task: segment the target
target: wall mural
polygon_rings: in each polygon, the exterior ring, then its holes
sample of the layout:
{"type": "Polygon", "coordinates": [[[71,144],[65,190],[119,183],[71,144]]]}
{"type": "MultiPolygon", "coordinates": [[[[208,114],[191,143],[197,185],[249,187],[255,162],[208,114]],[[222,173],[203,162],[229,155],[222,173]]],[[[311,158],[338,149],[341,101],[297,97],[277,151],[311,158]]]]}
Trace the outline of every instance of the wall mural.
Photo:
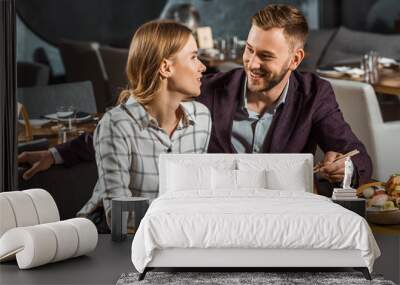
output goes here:
{"type": "Polygon", "coordinates": [[[45,53],[54,75],[63,75],[64,69],[56,46],[58,40],[62,38],[85,41],[96,41],[102,44],[127,48],[133,33],[139,25],[149,20],[164,16],[170,6],[181,3],[191,3],[199,12],[201,25],[211,26],[214,38],[236,36],[240,39],[246,39],[250,24],[250,18],[259,9],[270,3],[285,3],[294,5],[300,8],[307,18],[311,29],[324,28],[320,26],[319,11],[325,8],[324,4],[337,5],[341,8],[338,15],[331,15],[339,19],[338,25],[343,25],[355,30],[366,30],[383,33],[393,33],[396,29],[396,22],[400,31],[400,0],[370,0],[361,2],[352,0],[343,1],[335,0],[295,0],[268,1],[256,0],[237,0],[233,2],[229,0],[162,0],[142,1],[122,0],[116,1],[102,0],[69,1],[59,0],[17,0],[17,9],[19,17],[17,21],[17,61],[35,61],[45,53]]]}

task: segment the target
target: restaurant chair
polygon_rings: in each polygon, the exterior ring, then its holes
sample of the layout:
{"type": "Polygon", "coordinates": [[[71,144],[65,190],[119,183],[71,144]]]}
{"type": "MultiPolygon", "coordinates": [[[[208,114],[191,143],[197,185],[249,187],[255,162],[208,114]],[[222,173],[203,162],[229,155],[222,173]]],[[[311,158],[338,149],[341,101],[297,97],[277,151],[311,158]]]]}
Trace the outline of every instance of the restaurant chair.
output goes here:
{"type": "Polygon", "coordinates": [[[125,71],[128,57],[129,49],[116,48],[105,46],[101,46],[99,49],[104,65],[105,71],[107,75],[109,87],[111,92],[112,100],[115,102],[120,93],[127,85],[127,77],[125,71]]]}
{"type": "Polygon", "coordinates": [[[109,89],[107,76],[99,50],[99,44],[95,42],[84,42],[68,40],[61,40],[58,45],[66,72],[67,82],[87,81],[91,81],[93,85],[93,88],[96,101],[97,110],[100,112],[104,112],[108,106],[112,105],[112,101],[109,89]]]}
{"type": "Polygon", "coordinates": [[[305,56],[300,65],[298,70],[312,72],[316,70],[320,65],[320,61],[323,55],[327,52],[327,48],[329,45],[337,30],[335,29],[319,29],[317,30],[310,30],[304,47],[305,51],[305,56]]]}
{"type": "Polygon", "coordinates": [[[345,119],[359,139],[363,142],[372,160],[373,166],[373,171],[372,178],[381,181],[387,181],[390,175],[400,172],[400,149],[399,145],[400,139],[400,121],[384,122],[381,113],[379,105],[374,89],[370,84],[353,81],[332,79],[328,79],[332,86],[336,96],[337,101],[345,119]]]}
{"type": "Polygon", "coordinates": [[[359,63],[362,57],[362,56],[370,51],[376,51],[381,56],[395,59],[399,57],[400,51],[400,35],[396,34],[388,34],[390,35],[352,30],[342,26],[337,31],[332,38],[330,38],[325,47],[318,62],[319,67],[320,66],[338,65],[351,62],[359,63]],[[351,41],[352,45],[348,45],[351,41]]]}
{"type": "Polygon", "coordinates": [[[31,62],[17,62],[17,87],[23,87],[42,86],[47,85],[49,81],[50,72],[49,67],[43,64],[31,62]]]}
{"type": "Polygon", "coordinates": [[[20,127],[23,127],[23,135],[21,132],[21,137],[22,137],[24,141],[29,141],[33,139],[32,129],[31,125],[29,121],[29,115],[24,105],[19,102],[17,102],[17,115],[18,121],[21,117],[21,124],[19,120],[18,123],[19,123],[18,128],[18,134],[19,132],[20,127]]]}
{"type": "Polygon", "coordinates": [[[29,120],[29,115],[25,108],[22,104],[18,102],[17,105],[18,129],[18,141],[17,149],[19,154],[25,151],[32,151],[43,150],[48,149],[49,146],[48,139],[44,138],[34,140],[33,138],[32,127],[29,120]],[[23,128],[23,132],[19,130],[23,128]]]}
{"type": "Polygon", "coordinates": [[[91,82],[88,81],[84,82],[78,82],[62,84],[42,86],[23,88],[17,88],[17,100],[24,105],[28,113],[30,119],[36,119],[48,114],[56,113],[57,107],[64,106],[74,106],[75,110],[90,113],[97,113],[97,109],[93,89],[91,82]]]}

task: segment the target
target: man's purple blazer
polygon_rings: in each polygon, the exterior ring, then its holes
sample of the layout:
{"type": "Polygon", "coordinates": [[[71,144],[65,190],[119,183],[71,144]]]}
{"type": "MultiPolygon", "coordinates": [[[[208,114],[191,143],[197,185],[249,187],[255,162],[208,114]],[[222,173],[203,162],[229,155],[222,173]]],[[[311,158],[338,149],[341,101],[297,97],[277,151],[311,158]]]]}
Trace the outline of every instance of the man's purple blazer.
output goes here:
{"type": "MultiPolygon", "coordinates": [[[[301,74],[295,70],[290,77],[288,91],[285,103],[279,107],[274,117],[263,147],[263,153],[315,153],[317,144],[324,152],[331,151],[345,153],[357,148],[361,153],[351,158],[356,168],[358,181],[361,184],[369,182],[372,171],[372,164],[364,146],[356,137],[349,126],[344,120],[335,98],[333,90],[328,82],[311,73],[301,74]]],[[[245,78],[245,73],[242,68],[225,73],[218,73],[205,76],[202,81],[201,95],[196,99],[207,106],[211,113],[213,123],[208,152],[215,153],[235,153],[231,140],[233,117],[243,93],[245,78]]],[[[80,137],[77,142],[56,146],[66,165],[72,165],[82,159],[87,160],[89,154],[94,154],[91,135],[86,134],[80,137]]]]}
{"type": "MultiPolygon", "coordinates": [[[[274,116],[264,144],[263,153],[315,153],[317,144],[324,152],[331,151],[345,153],[355,149],[361,151],[359,155],[351,157],[356,168],[359,184],[369,182],[372,171],[372,164],[364,146],[353,133],[350,127],[344,120],[330,83],[311,73],[302,74],[296,71],[290,76],[288,92],[285,103],[279,107],[274,116]]],[[[245,74],[244,69],[236,69],[226,73],[219,73],[205,76],[202,82],[201,96],[197,99],[210,109],[213,123],[212,132],[208,152],[217,153],[231,153],[236,152],[231,142],[232,127],[234,114],[237,108],[244,90],[245,74]]]]}

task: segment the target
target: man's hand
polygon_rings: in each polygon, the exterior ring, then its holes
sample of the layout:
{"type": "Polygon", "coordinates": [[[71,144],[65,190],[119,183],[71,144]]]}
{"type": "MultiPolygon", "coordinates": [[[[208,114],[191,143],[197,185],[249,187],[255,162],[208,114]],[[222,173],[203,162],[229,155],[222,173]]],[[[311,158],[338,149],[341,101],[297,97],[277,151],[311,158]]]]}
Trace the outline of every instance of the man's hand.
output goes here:
{"type": "Polygon", "coordinates": [[[321,165],[322,167],[320,171],[321,176],[326,179],[330,182],[333,183],[338,182],[342,182],[344,177],[345,163],[345,159],[338,160],[337,162],[332,163],[334,160],[342,154],[337,152],[330,151],[325,154],[324,160],[321,165]]]}
{"type": "Polygon", "coordinates": [[[32,167],[25,172],[24,171],[23,178],[25,180],[27,180],[33,177],[36,173],[47,170],[48,169],[55,163],[53,156],[49,150],[45,150],[47,151],[40,151],[24,152],[19,155],[17,159],[18,164],[28,163],[26,164],[28,164],[32,167]]]}

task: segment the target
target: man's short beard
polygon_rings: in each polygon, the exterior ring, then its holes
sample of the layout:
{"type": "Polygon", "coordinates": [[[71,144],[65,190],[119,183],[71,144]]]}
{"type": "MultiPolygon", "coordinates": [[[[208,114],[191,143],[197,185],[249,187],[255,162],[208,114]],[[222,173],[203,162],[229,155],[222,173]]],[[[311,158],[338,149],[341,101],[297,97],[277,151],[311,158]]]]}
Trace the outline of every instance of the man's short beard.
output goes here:
{"type": "Polygon", "coordinates": [[[274,76],[268,80],[264,86],[259,86],[261,87],[255,86],[250,86],[248,85],[249,90],[252,92],[265,92],[270,90],[279,84],[283,79],[286,75],[289,69],[289,64],[287,64],[286,68],[283,68],[281,72],[277,75],[274,76]]]}

